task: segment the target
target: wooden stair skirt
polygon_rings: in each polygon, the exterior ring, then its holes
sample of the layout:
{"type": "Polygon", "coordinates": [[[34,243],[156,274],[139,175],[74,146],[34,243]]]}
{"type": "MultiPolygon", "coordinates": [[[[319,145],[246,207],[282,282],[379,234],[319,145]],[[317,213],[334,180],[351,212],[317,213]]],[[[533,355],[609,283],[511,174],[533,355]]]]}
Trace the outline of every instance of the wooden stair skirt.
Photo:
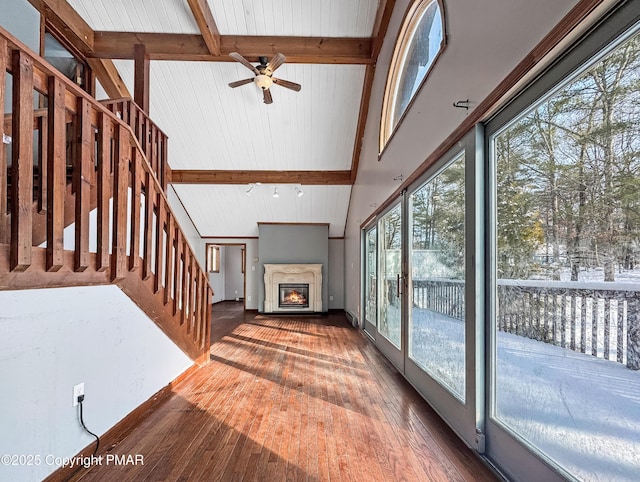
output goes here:
{"type": "Polygon", "coordinates": [[[123,105],[129,113],[138,108],[131,102],[111,105],[113,113],[65,78],[0,27],[0,105],[4,105],[6,72],[12,73],[13,111],[3,124],[10,149],[3,145],[0,149],[0,289],[20,289],[117,283],[178,346],[194,360],[208,360],[211,291],[207,278],[184,236],[166,197],[164,187],[167,178],[166,137],[141,113],[120,120],[123,105]],[[74,250],[64,250],[65,227],[72,225],[74,250]],[[34,92],[40,100],[45,109],[34,109],[34,92]],[[124,121],[136,122],[137,131],[124,121]]]}

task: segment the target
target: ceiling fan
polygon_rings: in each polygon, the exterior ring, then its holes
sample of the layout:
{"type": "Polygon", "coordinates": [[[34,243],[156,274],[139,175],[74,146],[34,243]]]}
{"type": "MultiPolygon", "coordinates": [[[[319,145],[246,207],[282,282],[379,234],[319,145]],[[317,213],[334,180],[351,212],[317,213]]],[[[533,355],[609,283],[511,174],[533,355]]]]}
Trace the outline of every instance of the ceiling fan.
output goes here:
{"type": "Polygon", "coordinates": [[[228,85],[233,88],[253,82],[263,91],[263,99],[265,104],[270,104],[273,102],[270,90],[270,87],[274,84],[284,87],[297,92],[301,91],[301,85],[287,80],[272,77],[274,71],[284,63],[286,58],[283,54],[277,53],[269,62],[266,56],[259,56],[259,65],[255,66],[237,52],[232,52],[228,55],[255,73],[255,77],[229,83],[228,85]]]}

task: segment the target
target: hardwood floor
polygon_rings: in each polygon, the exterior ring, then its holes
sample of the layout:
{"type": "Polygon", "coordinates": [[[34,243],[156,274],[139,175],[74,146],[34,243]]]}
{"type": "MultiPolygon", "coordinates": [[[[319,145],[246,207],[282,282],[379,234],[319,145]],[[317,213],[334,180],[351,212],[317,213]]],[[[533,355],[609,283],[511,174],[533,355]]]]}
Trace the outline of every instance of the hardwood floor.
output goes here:
{"type": "Polygon", "coordinates": [[[109,449],[111,454],[144,456],[144,465],[100,465],[75,475],[73,480],[92,481],[179,481],[249,480],[272,481],[284,480],[387,481],[472,481],[496,479],[474,455],[451,431],[384,358],[361,332],[350,326],[343,314],[324,317],[272,317],[238,311],[214,310],[212,335],[211,362],[177,385],[171,398],[115,447],[109,449]]]}

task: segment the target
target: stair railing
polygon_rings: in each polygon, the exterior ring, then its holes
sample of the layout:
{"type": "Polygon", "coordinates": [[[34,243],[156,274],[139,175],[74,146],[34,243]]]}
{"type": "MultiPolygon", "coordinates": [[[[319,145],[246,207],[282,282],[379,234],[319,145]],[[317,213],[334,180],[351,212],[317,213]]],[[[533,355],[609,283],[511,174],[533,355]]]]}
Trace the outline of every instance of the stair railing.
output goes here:
{"type": "Polygon", "coordinates": [[[168,202],[163,186],[157,175],[165,176],[166,158],[155,163],[163,169],[152,168],[142,146],[128,125],[0,27],[0,105],[5,105],[7,71],[11,76],[11,100],[10,131],[3,133],[0,149],[0,290],[87,285],[118,284],[186,354],[199,361],[208,361],[211,289],[206,276],[189,245],[168,202]],[[44,239],[34,238],[39,218],[45,220],[44,239]]]}

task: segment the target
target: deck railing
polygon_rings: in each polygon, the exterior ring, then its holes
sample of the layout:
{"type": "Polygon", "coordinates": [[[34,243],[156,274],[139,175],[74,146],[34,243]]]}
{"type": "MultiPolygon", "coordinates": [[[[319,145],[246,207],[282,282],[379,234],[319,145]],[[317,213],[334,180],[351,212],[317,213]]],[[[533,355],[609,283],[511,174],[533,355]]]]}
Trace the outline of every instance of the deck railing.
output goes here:
{"type": "Polygon", "coordinates": [[[138,140],[127,124],[68,80],[0,27],[0,105],[4,106],[6,72],[11,74],[12,95],[9,132],[3,132],[4,145],[0,146],[0,289],[21,289],[62,286],[117,284],[193,359],[208,360],[211,289],[207,279],[178,224],[156,172],[150,164],[138,140]],[[40,217],[46,223],[42,238],[36,235],[40,217]]]}
{"type": "MultiPolygon", "coordinates": [[[[594,283],[516,280],[504,280],[497,281],[498,304],[497,309],[497,328],[501,331],[516,334],[623,364],[634,370],[640,370],[640,291],[633,285],[618,283],[594,283]]],[[[464,282],[453,280],[412,280],[413,306],[434,311],[464,321],[464,282]]]]}

